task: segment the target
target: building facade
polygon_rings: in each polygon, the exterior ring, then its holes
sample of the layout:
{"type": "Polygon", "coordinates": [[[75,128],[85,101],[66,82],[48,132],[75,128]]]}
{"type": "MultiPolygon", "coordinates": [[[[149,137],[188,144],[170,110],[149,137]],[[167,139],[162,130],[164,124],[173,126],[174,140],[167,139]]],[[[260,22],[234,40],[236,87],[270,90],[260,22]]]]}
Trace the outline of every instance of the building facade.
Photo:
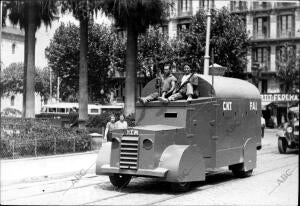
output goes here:
{"type": "Polygon", "coordinates": [[[169,17],[168,17],[166,22],[165,23],[162,27],[162,31],[169,39],[176,38],[182,29],[183,30],[188,29],[190,24],[191,19],[199,10],[204,9],[202,10],[207,10],[208,6],[210,5],[211,9],[215,7],[215,0],[169,0],[172,4],[169,11],[169,17]]]}
{"type": "MultiPolygon", "coordinates": [[[[263,114],[267,122],[275,122],[275,124],[280,125],[286,121],[287,110],[289,106],[299,103],[299,85],[294,85],[298,93],[295,98],[274,98],[276,97],[286,96],[291,94],[284,94],[285,88],[286,85],[277,78],[278,69],[276,62],[280,54],[280,50],[284,44],[287,44],[295,49],[296,53],[296,59],[300,58],[300,1],[290,2],[266,2],[249,0],[247,1],[231,1],[229,6],[231,12],[242,16],[244,20],[248,34],[251,40],[251,45],[248,51],[247,59],[248,61],[245,72],[251,73],[257,75],[257,68],[259,72],[258,79],[258,87],[262,95],[263,114]],[[271,96],[273,98],[265,98],[271,96]]],[[[300,65],[296,63],[296,68],[299,69],[300,65]]]]}

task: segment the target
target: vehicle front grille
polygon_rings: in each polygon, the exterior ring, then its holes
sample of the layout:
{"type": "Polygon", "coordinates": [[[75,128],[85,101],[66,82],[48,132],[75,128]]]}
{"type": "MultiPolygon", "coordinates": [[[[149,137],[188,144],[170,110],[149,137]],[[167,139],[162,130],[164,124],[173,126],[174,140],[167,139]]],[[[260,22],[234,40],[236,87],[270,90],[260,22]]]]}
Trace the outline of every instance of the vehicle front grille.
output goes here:
{"type": "Polygon", "coordinates": [[[139,137],[135,136],[123,136],[121,142],[120,161],[120,169],[128,169],[137,170],[138,166],[138,153],[139,137]]]}

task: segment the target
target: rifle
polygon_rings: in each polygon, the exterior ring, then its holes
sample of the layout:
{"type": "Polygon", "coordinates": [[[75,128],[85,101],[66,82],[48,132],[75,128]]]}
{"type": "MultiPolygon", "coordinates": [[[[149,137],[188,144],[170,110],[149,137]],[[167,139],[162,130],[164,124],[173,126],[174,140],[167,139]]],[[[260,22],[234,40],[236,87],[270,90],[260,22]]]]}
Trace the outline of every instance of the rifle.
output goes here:
{"type": "Polygon", "coordinates": [[[189,81],[196,72],[193,72],[187,80],[181,85],[180,86],[175,92],[176,93],[178,93],[189,81]]]}

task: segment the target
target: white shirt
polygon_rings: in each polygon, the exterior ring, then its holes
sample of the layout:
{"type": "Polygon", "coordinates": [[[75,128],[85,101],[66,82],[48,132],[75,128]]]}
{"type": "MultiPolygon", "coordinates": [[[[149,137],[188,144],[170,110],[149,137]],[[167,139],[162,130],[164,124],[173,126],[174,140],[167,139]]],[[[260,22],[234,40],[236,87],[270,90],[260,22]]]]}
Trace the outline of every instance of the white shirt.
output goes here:
{"type": "Polygon", "coordinates": [[[126,121],[121,122],[120,120],[116,122],[116,129],[127,129],[128,125],[126,121]]]}
{"type": "Polygon", "coordinates": [[[262,116],[261,118],[261,125],[264,126],[265,124],[265,120],[262,116]]]}
{"type": "Polygon", "coordinates": [[[192,74],[186,74],[188,75],[184,75],[181,80],[181,85],[185,84],[183,83],[186,82],[191,75],[192,74]]]}

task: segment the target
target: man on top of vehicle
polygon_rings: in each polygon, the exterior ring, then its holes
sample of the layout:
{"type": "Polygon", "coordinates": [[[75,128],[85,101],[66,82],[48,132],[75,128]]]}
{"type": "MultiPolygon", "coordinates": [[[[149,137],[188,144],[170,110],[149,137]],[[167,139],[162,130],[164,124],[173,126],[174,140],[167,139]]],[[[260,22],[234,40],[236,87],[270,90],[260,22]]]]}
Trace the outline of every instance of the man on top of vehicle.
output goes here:
{"type": "Polygon", "coordinates": [[[181,82],[180,86],[175,93],[168,97],[159,97],[158,100],[164,103],[168,103],[170,101],[175,101],[179,99],[187,98],[188,101],[192,100],[194,98],[191,96],[198,96],[194,90],[193,86],[197,86],[198,84],[198,78],[191,72],[191,68],[186,64],[185,63],[184,70],[184,74],[181,80],[181,82]]]}
{"type": "MultiPolygon", "coordinates": [[[[162,91],[161,96],[162,98],[166,98],[172,95],[175,90],[176,84],[177,79],[176,78],[171,72],[169,63],[168,63],[164,65],[164,73],[162,76],[160,73],[159,77],[160,81],[160,86],[162,91]]],[[[160,96],[159,92],[157,91],[145,97],[141,97],[137,100],[143,104],[145,104],[151,101],[157,100],[160,96]]]]}

